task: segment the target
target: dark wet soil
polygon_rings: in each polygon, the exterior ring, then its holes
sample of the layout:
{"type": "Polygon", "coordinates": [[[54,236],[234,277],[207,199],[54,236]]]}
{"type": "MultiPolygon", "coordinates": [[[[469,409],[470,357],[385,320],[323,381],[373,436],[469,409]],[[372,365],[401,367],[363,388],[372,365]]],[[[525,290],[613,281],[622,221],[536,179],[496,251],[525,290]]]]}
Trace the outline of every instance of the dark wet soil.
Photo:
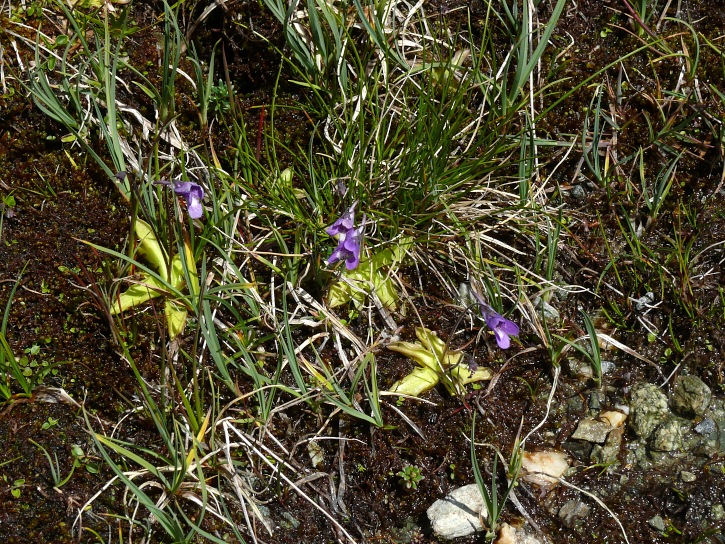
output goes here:
{"type": "MultiPolygon", "coordinates": [[[[725,238],[724,195],[716,192],[723,167],[722,134],[723,106],[705,86],[725,89],[721,59],[708,47],[699,58],[704,97],[700,102],[688,99],[679,110],[673,105],[660,118],[661,90],[676,87],[680,64],[646,51],[625,63],[631,91],[617,106],[620,158],[644,148],[648,176],[662,168],[663,147],[687,152],[677,180],[659,217],[643,233],[651,267],[631,268],[620,225],[627,216],[644,221],[642,201],[627,195],[623,181],[613,176],[607,184],[593,184],[591,172],[577,168],[581,153],[574,153],[559,171],[563,192],[553,195],[573,217],[557,271],[565,281],[591,290],[562,302],[563,330],[583,330],[577,307],[615,322],[620,341],[661,364],[663,374],[686,371],[701,377],[717,396],[725,393],[721,263],[709,252],[688,270],[679,270],[669,242],[677,233],[691,241],[693,255],[725,238]],[[665,303],[647,316],[655,326],[673,332],[665,344],[650,344],[631,299],[654,290],[665,303]],[[680,128],[653,142],[647,119],[658,134],[668,122],[680,128]],[[573,199],[568,188],[584,185],[585,199],[573,199]],[[716,272],[694,281],[691,277],[711,268],[716,272]],[[604,240],[616,248],[617,268],[604,240]],[[699,115],[705,109],[719,118],[699,115]]],[[[129,232],[127,205],[92,160],[76,148],[59,142],[66,132],[35,109],[16,80],[9,79],[10,91],[0,98],[0,195],[5,201],[0,242],[0,304],[6,304],[15,281],[20,283],[11,305],[6,336],[18,357],[27,354],[39,386],[62,388],[85,409],[95,430],[107,432],[129,409],[138,384],[115,348],[107,318],[94,300],[94,285],[107,286],[116,265],[80,241],[121,249],[129,232]]],[[[394,409],[384,408],[386,428],[378,429],[338,417],[327,426],[327,436],[350,439],[342,450],[337,440],[319,440],[325,459],[316,470],[329,475],[306,486],[307,493],[318,494],[352,535],[373,542],[401,542],[412,536],[404,527],[415,524],[414,542],[437,542],[425,525],[425,509],[453,488],[473,482],[470,455],[471,410],[479,411],[476,436],[510,452],[523,417],[526,432],[544,418],[553,375],[547,353],[538,348],[508,364],[489,396],[481,389],[464,399],[451,397],[440,387],[424,397],[436,405],[406,402],[403,411],[423,433],[421,437],[394,409]],[[419,467],[424,477],[415,490],[405,488],[396,474],[407,465],[419,467]]],[[[104,492],[80,524],[73,525],[80,508],[113,476],[94,449],[82,411],[71,403],[50,403],[37,396],[4,405],[0,417],[0,542],[97,542],[94,531],[111,543],[125,527],[113,516],[126,514],[120,485],[104,492]],[[48,461],[32,440],[56,457],[64,477],[73,465],[72,445],[81,446],[84,461],[61,489],[55,490],[48,461]]],[[[599,495],[620,518],[632,543],[713,542],[719,527],[701,512],[725,501],[722,465],[713,457],[676,468],[644,470],[624,464],[614,471],[584,470],[589,462],[573,460],[579,470],[570,481],[599,495]],[[677,530],[665,536],[647,523],[656,514],[667,518],[677,530]],[[675,475],[684,468],[698,472],[697,483],[683,484],[675,475]]],[[[247,126],[257,128],[277,77],[280,60],[275,49],[249,30],[250,26],[282,47],[280,27],[253,2],[242,1],[214,11],[194,32],[200,57],[207,57],[220,39],[247,126]]],[[[584,0],[570,6],[553,41],[552,70],[569,80],[551,89],[552,98],[642,43],[621,3],[584,0]]],[[[555,513],[577,493],[561,486],[545,496],[523,483],[516,494],[526,510],[554,543],[622,542],[620,530],[610,515],[593,504],[584,530],[564,526],[555,513]]],[[[271,519],[287,527],[289,513],[300,525],[275,532],[269,543],[333,542],[337,537],[327,518],[283,485],[268,495],[271,519]]],[[[555,396],[555,414],[532,436],[529,447],[563,447],[597,390],[594,384],[564,375],[555,396]]],[[[587,86],[540,121],[540,134],[563,141],[580,132],[593,92],[587,86]]],[[[642,381],[657,382],[660,374],[650,366],[619,353],[616,371],[605,379],[603,405],[626,404],[630,385],[642,381]]],[[[310,460],[303,440],[318,432],[326,410],[292,409],[284,436],[292,464],[309,468],[310,460]]],[[[681,17],[692,22],[697,31],[715,41],[725,27],[720,1],[684,2],[681,17]]],[[[460,317],[453,308],[441,310],[435,280],[426,278],[431,304],[421,295],[420,318],[443,338],[449,338],[460,317]]],[[[135,320],[135,349],[145,377],[157,377],[151,354],[161,340],[148,318],[135,320]]],[[[145,59],[155,50],[154,4],[134,6],[134,15],[145,30],[134,36],[131,58],[145,59]]],[[[120,436],[152,449],[158,447],[148,419],[138,413],[119,428],[120,436]]],[[[413,367],[405,358],[383,351],[378,356],[380,383],[387,387],[413,367]]],[[[311,130],[309,119],[297,112],[275,120],[290,140],[306,144],[311,130]]],[[[477,363],[499,371],[505,364],[499,351],[481,344],[473,355],[477,363]]],[[[180,113],[189,140],[203,142],[207,135],[191,110],[180,113]]],[[[461,14],[451,2],[431,2],[430,12],[461,27],[461,14]]],[[[221,160],[230,142],[218,125],[211,128],[221,160]]],[[[531,330],[522,332],[521,345],[534,348],[540,343],[531,330]]],[[[292,103],[300,89],[282,84],[283,99],[292,103]]],[[[522,519],[510,504],[503,518],[515,524],[522,519]]],[[[402,321],[404,339],[412,340],[415,323],[402,321]]],[[[593,82],[616,82],[618,66],[593,82]]],[[[7,63],[12,50],[8,37],[1,37],[7,63]]],[[[662,35],[675,34],[675,23],[666,23],[662,35]]],[[[135,98],[138,109],[148,108],[142,95],[135,98]]],[[[485,14],[483,6],[473,3],[474,14],[485,14]]],[[[180,86],[181,103],[192,104],[180,86]]],[[[482,542],[482,537],[469,537],[459,542],[482,542]]]]}

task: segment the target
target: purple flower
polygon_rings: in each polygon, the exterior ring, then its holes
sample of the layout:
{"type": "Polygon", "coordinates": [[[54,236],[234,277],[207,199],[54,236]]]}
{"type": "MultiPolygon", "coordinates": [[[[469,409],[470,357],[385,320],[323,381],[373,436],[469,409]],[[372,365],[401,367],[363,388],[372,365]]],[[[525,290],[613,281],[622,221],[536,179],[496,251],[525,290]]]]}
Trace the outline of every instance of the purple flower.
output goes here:
{"type": "Polygon", "coordinates": [[[332,237],[338,236],[338,245],[327,260],[326,263],[330,265],[338,261],[345,261],[346,269],[353,270],[359,265],[362,239],[365,223],[365,216],[360,227],[354,228],[354,211],[356,204],[355,202],[334,224],[325,230],[332,237]]]}
{"type": "Polygon", "coordinates": [[[510,320],[505,318],[498,313],[488,304],[487,304],[479,294],[472,290],[471,292],[477,300],[480,306],[483,316],[488,327],[494,332],[497,344],[502,349],[507,349],[511,346],[510,336],[518,336],[520,330],[518,326],[510,320]]]}
{"type": "Polygon", "coordinates": [[[199,184],[192,182],[187,182],[177,181],[173,182],[165,181],[159,181],[158,184],[170,186],[175,193],[185,199],[189,216],[193,219],[198,219],[203,215],[202,201],[204,194],[204,190],[199,184]]]}
{"type": "Polygon", "coordinates": [[[353,203],[351,207],[342,214],[342,216],[329,227],[326,230],[329,236],[333,237],[339,235],[345,235],[354,228],[354,210],[357,203],[353,203]]]}
{"type": "Polygon", "coordinates": [[[340,235],[338,246],[336,248],[327,260],[327,264],[329,265],[344,259],[347,270],[353,270],[358,266],[360,261],[360,256],[363,226],[363,225],[355,229],[351,229],[348,233],[340,235]]]}
{"type": "Polygon", "coordinates": [[[498,346],[502,349],[506,349],[510,347],[511,342],[509,336],[518,336],[519,332],[519,327],[513,322],[503,317],[499,314],[489,307],[489,312],[484,314],[485,320],[488,327],[493,330],[498,346]]]}

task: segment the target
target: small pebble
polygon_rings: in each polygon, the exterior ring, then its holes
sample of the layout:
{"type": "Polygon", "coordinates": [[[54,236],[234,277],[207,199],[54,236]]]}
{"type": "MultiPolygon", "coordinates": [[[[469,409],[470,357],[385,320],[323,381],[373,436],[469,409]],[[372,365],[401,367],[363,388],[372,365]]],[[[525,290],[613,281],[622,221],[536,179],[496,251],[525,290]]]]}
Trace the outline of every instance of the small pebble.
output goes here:
{"type": "Polygon", "coordinates": [[[701,423],[694,427],[694,431],[702,435],[710,435],[716,431],[716,425],[713,419],[709,418],[705,418],[701,423]]]}
{"type": "Polygon", "coordinates": [[[428,508],[427,513],[434,534],[446,540],[470,535],[483,530],[482,520],[489,516],[481,493],[476,484],[470,484],[451,491],[444,499],[437,500],[428,508]]]}
{"type": "Polygon", "coordinates": [[[569,467],[565,454],[557,451],[547,450],[546,451],[530,452],[524,452],[522,459],[523,479],[544,488],[548,488],[558,483],[558,478],[562,476],[569,467]]]}
{"type": "Polygon", "coordinates": [[[579,423],[571,438],[575,440],[581,440],[594,443],[603,444],[606,440],[607,436],[612,429],[608,422],[599,421],[591,419],[582,419],[579,423]]]}
{"type": "Polygon", "coordinates": [[[662,517],[657,515],[652,518],[647,521],[647,522],[651,527],[660,532],[664,533],[666,529],[664,521],[662,517]]]}
{"type": "Polygon", "coordinates": [[[635,304],[636,311],[640,312],[646,309],[655,302],[655,296],[653,292],[647,292],[646,294],[638,299],[631,299],[635,304]]]}
{"type": "Polygon", "coordinates": [[[570,194],[571,198],[578,200],[582,200],[582,199],[586,198],[586,192],[585,188],[581,185],[573,185],[570,190],[570,194]]]}
{"type": "Polygon", "coordinates": [[[620,411],[613,411],[607,411],[600,414],[599,419],[608,423],[613,429],[621,426],[627,418],[626,414],[620,411]]]}

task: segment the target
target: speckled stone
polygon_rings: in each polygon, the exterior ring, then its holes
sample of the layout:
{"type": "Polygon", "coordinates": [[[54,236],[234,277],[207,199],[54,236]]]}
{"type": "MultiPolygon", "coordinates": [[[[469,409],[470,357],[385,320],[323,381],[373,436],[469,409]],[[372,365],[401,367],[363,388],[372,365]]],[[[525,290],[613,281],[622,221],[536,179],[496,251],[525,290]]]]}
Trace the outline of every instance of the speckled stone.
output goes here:
{"type": "Polygon", "coordinates": [[[669,413],[667,396],[656,386],[648,383],[634,386],[631,396],[631,425],[636,434],[645,439],[649,438],[657,427],[659,426],[666,420],[669,413]]]}
{"type": "Polygon", "coordinates": [[[673,416],[659,426],[653,433],[651,437],[650,444],[651,449],[656,451],[667,452],[677,451],[682,449],[682,431],[679,423],[673,416]]]}
{"type": "Polygon", "coordinates": [[[674,411],[684,416],[703,415],[707,410],[710,404],[712,397],[711,389],[699,378],[693,375],[686,376],[678,376],[675,381],[672,392],[672,406],[674,411]]]}
{"type": "Polygon", "coordinates": [[[647,522],[651,527],[660,532],[664,532],[666,528],[663,518],[661,516],[657,515],[647,521],[647,522]]]}
{"type": "Polygon", "coordinates": [[[572,439],[585,441],[599,444],[603,444],[612,428],[608,423],[592,419],[582,419],[579,423],[575,431],[571,437],[572,439]]]}
{"type": "Polygon", "coordinates": [[[571,528],[574,527],[577,522],[588,517],[592,508],[585,503],[578,500],[568,500],[561,508],[558,513],[559,518],[563,521],[564,525],[571,528]]]}

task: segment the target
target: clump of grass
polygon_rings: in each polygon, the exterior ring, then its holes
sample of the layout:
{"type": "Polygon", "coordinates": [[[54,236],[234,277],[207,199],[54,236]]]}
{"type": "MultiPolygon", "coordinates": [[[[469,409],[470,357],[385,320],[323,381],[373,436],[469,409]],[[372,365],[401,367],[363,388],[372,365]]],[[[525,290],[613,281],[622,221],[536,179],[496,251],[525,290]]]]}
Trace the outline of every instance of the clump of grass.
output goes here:
{"type": "Polygon", "coordinates": [[[471,461],[475,480],[481,494],[487,513],[486,521],[487,527],[485,538],[489,541],[493,541],[497,534],[499,527],[499,519],[510,496],[516,486],[522,463],[523,443],[515,445],[512,457],[506,471],[506,480],[503,486],[505,491],[499,495],[501,484],[498,467],[499,457],[503,457],[495,446],[485,444],[494,450],[492,465],[490,471],[490,486],[484,479],[476,452],[475,431],[475,416],[473,417],[471,431],[471,461]]]}
{"type": "Polygon", "coordinates": [[[22,367],[20,359],[15,356],[12,348],[8,342],[6,336],[8,322],[13,299],[14,297],[22,276],[22,271],[13,286],[10,292],[5,308],[0,326],[0,397],[4,401],[10,401],[16,394],[15,392],[18,385],[21,391],[20,395],[26,397],[31,397],[34,385],[32,374],[27,375],[24,368],[22,367]]]}

